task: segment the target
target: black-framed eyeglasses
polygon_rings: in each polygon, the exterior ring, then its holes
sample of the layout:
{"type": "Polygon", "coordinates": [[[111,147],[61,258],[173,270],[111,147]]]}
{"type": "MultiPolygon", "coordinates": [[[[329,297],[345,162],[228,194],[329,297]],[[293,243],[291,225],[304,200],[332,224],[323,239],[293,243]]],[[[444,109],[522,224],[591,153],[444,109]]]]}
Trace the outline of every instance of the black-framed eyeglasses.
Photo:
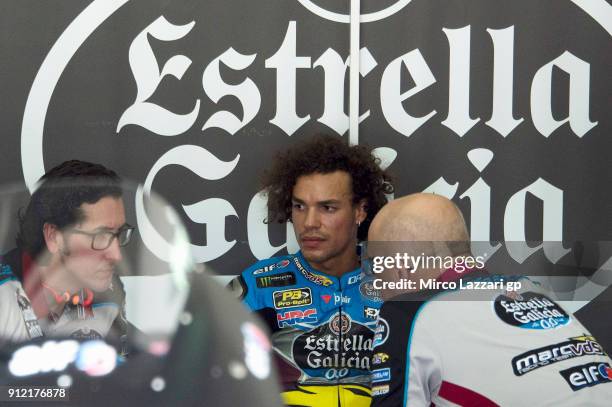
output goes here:
{"type": "Polygon", "coordinates": [[[132,234],[135,228],[127,224],[123,226],[116,232],[109,231],[91,232],[82,231],[77,229],[73,229],[67,230],[71,233],[75,233],[85,235],[91,237],[91,248],[94,250],[105,250],[111,245],[112,241],[116,238],[120,247],[124,247],[130,242],[132,234]]]}

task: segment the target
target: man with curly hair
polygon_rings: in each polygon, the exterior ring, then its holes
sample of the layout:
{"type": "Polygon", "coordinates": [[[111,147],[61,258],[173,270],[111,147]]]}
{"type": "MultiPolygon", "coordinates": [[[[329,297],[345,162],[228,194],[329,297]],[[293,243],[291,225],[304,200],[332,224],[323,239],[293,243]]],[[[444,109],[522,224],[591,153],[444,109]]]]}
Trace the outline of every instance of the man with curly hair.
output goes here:
{"type": "Polygon", "coordinates": [[[272,332],[272,339],[280,370],[285,403],[289,405],[312,406],[334,405],[370,406],[370,361],[377,315],[382,300],[373,294],[372,288],[362,282],[357,246],[359,240],[366,237],[369,224],[380,208],[387,202],[386,195],[393,192],[390,176],[379,167],[377,160],[365,146],[349,146],[341,138],[320,135],[276,155],[272,168],[264,176],[264,187],[268,197],[269,221],[292,222],[300,249],[298,253],[257,262],[230,283],[231,289],[238,293],[248,307],[262,317],[272,332]]]}

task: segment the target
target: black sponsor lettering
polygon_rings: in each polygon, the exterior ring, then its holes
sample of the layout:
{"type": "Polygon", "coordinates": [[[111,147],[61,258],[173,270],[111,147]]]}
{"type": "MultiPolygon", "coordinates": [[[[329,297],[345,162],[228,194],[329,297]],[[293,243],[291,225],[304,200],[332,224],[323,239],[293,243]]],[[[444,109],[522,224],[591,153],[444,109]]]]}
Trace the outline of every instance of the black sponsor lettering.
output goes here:
{"type": "Polygon", "coordinates": [[[515,376],[521,376],[542,367],[550,365],[565,360],[588,355],[606,355],[601,345],[591,336],[577,337],[571,338],[567,341],[531,350],[517,356],[512,359],[512,365],[515,376]]]}
{"type": "Polygon", "coordinates": [[[296,277],[294,273],[290,272],[283,273],[269,276],[257,277],[256,280],[256,284],[258,288],[279,287],[292,285],[296,284],[296,277]]]}
{"type": "Polygon", "coordinates": [[[595,362],[576,366],[559,372],[574,392],[585,388],[612,381],[612,369],[608,363],[599,362],[595,362]]]}

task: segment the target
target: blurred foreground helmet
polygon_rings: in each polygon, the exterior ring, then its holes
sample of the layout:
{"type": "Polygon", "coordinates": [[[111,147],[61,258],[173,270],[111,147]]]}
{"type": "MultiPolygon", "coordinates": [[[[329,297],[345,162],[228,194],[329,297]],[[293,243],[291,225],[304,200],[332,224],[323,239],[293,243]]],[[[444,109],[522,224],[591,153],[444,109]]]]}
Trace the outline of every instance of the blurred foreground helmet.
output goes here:
{"type": "Polygon", "coordinates": [[[39,188],[33,195],[23,187],[0,187],[0,362],[0,406],[19,401],[45,402],[62,401],[61,405],[90,406],[149,406],[190,405],[281,406],[276,374],[271,364],[271,347],[267,334],[240,304],[202,268],[192,262],[187,234],[176,212],[160,197],[134,184],[124,182],[117,185],[57,185],[41,193],[39,188]]]}

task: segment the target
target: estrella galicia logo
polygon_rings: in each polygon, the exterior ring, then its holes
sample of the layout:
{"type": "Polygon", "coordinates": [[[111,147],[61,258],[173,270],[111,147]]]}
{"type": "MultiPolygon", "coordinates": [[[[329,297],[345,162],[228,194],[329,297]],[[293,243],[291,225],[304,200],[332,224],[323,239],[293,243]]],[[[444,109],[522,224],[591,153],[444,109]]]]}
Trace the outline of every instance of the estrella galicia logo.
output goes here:
{"type": "Polygon", "coordinates": [[[270,276],[256,277],[256,284],[258,288],[279,287],[292,285],[296,284],[296,278],[294,273],[290,272],[287,272],[279,274],[270,276]]]}
{"type": "MultiPolygon", "coordinates": [[[[113,139],[134,140],[134,149],[126,149],[121,143],[123,151],[141,151],[141,136],[139,132],[144,128],[152,134],[164,136],[164,140],[168,140],[168,136],[176,136],[199,130],[220,128],[229,134],[239,134],[238,130],[258,127],[263,123],[273,123],[288,135],[293,134],[303,124],[299,116],[295,120],[295,81],[284,89],[283,97],[278,96],[275,103],[265,99],[265,105],[261,104],[260,91],[263,79],[249,77],[251,72],[270,72],[270,77],[275,70],[279,70],[296,56],[286,56],[286,50],[295,48],[298,38],[307,42],[308,38],[295,28],[303,25],[301,22],[290,21],[284,38],[275,36],[271,38],[265,37],[264,46],[258,44],[242,44],[239,47],[233,43],[217,43],[214,40],[210,46],[206,40],[208,37],[196,34],[195,30],[209,25],[201,21],[192,21],[196,18],[193,16],[208,15],[208,13],[192,11],[192,7],[186,7],[187,15],[184,19],[172,9],[173,19],[177,24],[169,23],[161,14],[156,20],[152,9],[148,13],[138,13],[147,16],[147,22],[130,21],[130,31],[136,27],[138,34],[134,38],[128,38],[134,47],[133,55],[148,55],[147,58],[132,58],[137,61],[132,70],[134,73],[133,77],[118,76],[116,80],[123,84],[129,83],[126,80],[129,80],[134,86],[122,86],[122,88],[137,89],[137,94],[122,95],[123,92],[109,91],[104,79],[107,78],[105,70],[100,69],[101,74],[93,81],[91,75],[70,75],[88,66],[79,64],[79,55],[86,57],[100,55],[100,58],[106,59],[107,52],[114,48],[116,41],[90,41],[96,45],[113,43],[113,48],[88,50],[84,45],[91,35],[92,38],[106,39],[115,37],[106,37],[109,28],[126,21],[124,17],[115,19],[116,13],[128,0],[94,0],[70,24],[54,45],[38,70],[35,80],[33,81],[24,112],[22,125],[21,146],[28,146],[21,151],[21,159],[26,185],[32,186],[45,173],[44,161],[51,162],[43,159],[43,140],[47,140],[44,145],[57,143],[53,140],[49,144],[48,137],[62,131],[56,124],[61,124],[64,115],[59,114],[54,118],[52,113],[64,111],[61,107],[67,101],[74,101],[75,104],[81,100],[89,100],[93,97],[103,103],[93,103],[91,109],[95,109],[96,111],[88,111],[87,120],[84,115],[70,124],[76,126],[79,122],[87,125],[105,123],[105,127],[109,125],[117,130],[114,132],[121,132],[121,137],[113,137],[113,139]],[[201,78],[204,70],[207,73],[207,79],[203,81],[204,89],[200,88],[201,95],[196,99],[196,95],[181,91],[182,88],[173,88],[176,84],[168,78],[172,75],[177,80],[183,79],[184,89],[194,89],[194,83],[186,83],[187,78],[201,78]],[[228,87],[218,74],[220,65],[244,77],[244,84],[239,87],[228,87]],[[249,112],[248,115],[245,113],[241,116],[221,109],[223,105],[216,106],[218,98],[232,96],[237,98],[242,108],[238,111],[249,112]],[[98,83],[102,94],[97,95],[96,88],[92,87],[92,92],[81,92],[83,99],[79,99],[74,89],[82,90],[82,86],[79,86],[78,79],[98,83]],[[164,50],[164,55],[173,56],[166,60],[156,58],[149,42],[164,43],[172,47],[164,50]],[[288,107],[282,116],[279,108],[275,119],[269,116],[263,117],[263,112],[274,112],[276,107],[284,103],[288,107]],[[212,62],[207,57],[211,50],[227,49],[227,52],[217,56],[216,53],[212,62]],[[268,44],[287,44],[277,50],[266,52],[268,44]],[[156,112],[164,111],[163,117],[158,114],[142,114],[143,109],[156,109],[156,112]],[[57,89],[58,84],[71,84],[61,92],[57,89]],[[54,108],[49,104],[52,102],[60,104],[60,108],[54,108]],[[185,47],[186,44],[196,44],[192,49],[185,47]],[[119,97],[127,102],[116,103],[119,97]],[[102,102],[107,99],[111,103],[107,106],[102,102]],[[181,106],[180,111],[169,108],[181,106]],[[172,120],[163,120],[164,117],[171,117],[172,120]],[[220,120],[221,116],[232,120],[220,120]],[[118,108],[117,114],[109,115],[118,108]],[[137,129],[138,132],[131,133],[131,129],[137,129]],[[217,80],[208,80],[210,75],[217,80]],[[255,118],[262,121],[250,122],[255,118]],[[236,50],[238,49],[245,53],[242,54],[236,50]],[[110,120],[102,119],[111,116],[110,120]]],[[[187,144],[174,147],[162,156],[144,158],[143,162],[155,161],[152,158],[158,158],[155,165],[156,171],[149,171],[151,168],[132,169],[128,175],[138,177],[143,173],[148,173],[145,185],[152,185],[159,168],[164,168],[170,165],[179,165],[192,171],[196,174],[214,174],[209,172],[210,164],[203,165],[204,161],[200,157],[210,157],[208,162],[214,162],[216,178],[223,179],[233,171],[240,159],[240,167],[253,171],[244,165],[244,154],[227,163],[218,159],[203,147],[187,144]],[[198,157],[196,160],[186,159],[188,157],[198,157]],[[180,157],[177,161],[172,157],[180,157]],[[185,151],[189,151],[189,154],[184,154],[185,151]]],[[[376,49],[375,55],[379,53],[387,56],[389,52],[397,52],[393,54],[393,62],[384,67],[382,60],[379,60],[377,71],[380,73],[384,72],[391,84],[398,83],[403,60],[407,74],[414,73],[416,67],[421,67],[426,74],[424,82],[418,84],[415,89],[421,90],[434,82],[440,82],[440,78],[435,78],[421,54],[419,44],[414,44],[414,54],[398,55],[405,52],[392,46],[376,49]],[[408,59],[418,57],[408,69],[408,59]]],[[[596,69],[586,69],[593,61],[583,61],[564,49],[554,55],[562,55],[552,61],[530,61],[530,64],[539,63],[533,68],[539,67],[542,62],[544,65],[537,71],[538,77],[546,79],[552,74],[547,74],[560,66],[566,72],[585,72],[584,74],[574,73],[573,84],[577,82],[578,79],[589,79],[589,72],[595,72],[596,69]]],[[[183,213],[191,219],[206,219],[207,231],[216,230],[222,232],[225,230],[223,221],[227,216],[237,216],[242,223],[246,217],[242,213],[234,213],[234,206],[239,207],[244,205],[231,204],[227,200],[223,200],[223,209],[212,211],[202,205],[192,206],[189,212],[183,213]]],[[[612,24],[603,10],[609,9],[609,3],[604,0],[593,0],[588,2],[576,2],[575,10],[581,8],[609,32],[611,31],[612,24]],[[599,6],[581,6],[582,3],[599,6]]],[[[198,254],[198,262],[210,261],[225,255],[236,242],[227,242],[222,237],[207,236],[206,239],[215,243],[209,249],[201,246],[198,254]]],[[[449,29],[446,33],[452,50],[451,55],[465,55],[469,57],[469,52],[461,52],[470,45],[469,20],[466,26],[460,29],[449,29]],[[468,40],[463,40],[463,33],[468,40]]],[[[501,30],[492,30],[496,32],[494,37],[493,32],[490,33],[496,49],[501,53],[502,50],[511,58],[514,41],[514,21],[509,21],[507,29],[501,30]]],[[[490,125],[505,137],[520,121],[510,116],[508,119],[500,117],[508,117],[507,110],[495,108],[495,114],[492,115],[490,125]]],[[[313,51],[317,54],[308,55],[306,60],[308,68],[299,67],[304,76],[314,76],[316,79],[318,74],[308,74],[325,66],[327,76],[327,68],[329,68],[330,78],[334,77],[331,72],[345,72],[345,67],[331,68],[337,64],[330,62],[329,64],[316,65],[315,59],[321,57],[316,47],[313,51]]],[[[467,127],[466,130],[462,130],[465,127],[466,120],[453,120],[453,117],[462,118],[460,107],[466,105],[461,103],[464,99],[456,98],[458,102],[453,102],[453,107],[450,107],[447,127],[453,128],[453,131],[461,137],[471,126],[467,127]]],[[[401,124],[407,121],[403,118],[408,116],[403,111],[401,116],[393,117],[386,113],[378,118],[371,118],[370,120],[386,120],[394,123],[390,125],[397,132],[409,137],[415,130],[407,130],[407,125],[399,130],[401,124]]],[[[539,128],[544,127],[544,137],[547,137],[554,128],[569,120],[548,120],[546,114],[551,111],[550,106],[533,122],[545,122],[546,124],[535,125],[539,128]]],[[[85,128],[74,127],[75,131],[65,133],[73,133],[84,141],[85,152],[99,144],[93,133],[85,128]],[[88,137],[79,137],[87,131],[88,137]]],[[[387,0],[378,4],[385,4],[374,8],[373,13],[384,12],[392,15],[400,10],[400,6],[406,5],[409,0],[402,1],[387,0]]],[[[581,127],[583,130],[578,137],[582,137],[587,130],[596,124],[590,123],[587,117],[582,119],[579,113],[577,119],[574,114],[571,115],[572,127],[581,127]]],[[[125,50],[121,54],[113,54],[112,61],[120,61],[116,65],[127,66],[129,61],[127,42],[119,47],[125,50]]],[[[383,105],[393,105],[393,90],[396,86],[384,86],[392,91],[380,92],[383,105]]],[[[149,249],[161,256],[166,250],[158,250],[159,245],[166,249],[167,246],[152,239],[144,241],[149,249]]],[[[588,107],[579,103],[588,103],[589,97],[571,98],[572,106],[576,103],[582,108],[576,110],[589,112],[588,107]]],[[[324,2],[323,0],[303,0],[302,3],[319,3],[323,5],[318,7],[319,13],[328,16],[323,6],[329,8],[329,2],[324,2]]],[[[330,110],[325,112],[318,120],[330,127],[330,121],[324,121],[324,117],[331,117],[336,104],[330,103],[330,110]]],[[[502,95],[499,106],[512,105],[511,94],[505,99],[502,95]]],[[[331,48],[329,50],[335,58],[330,61],[336,60],[338,56],[344,60],[346,55],[331,48]]],[[[167,148],[167,142],[146,150],[161,150],[167,148]]],[[[138,195],[139,206],[148,192],[146,189],[138,195]]],[[[244,189],[239,198],[245,202],[243,196],[252,187],[243,188],[242,183],[238,187],[244,189]]],[[[332,127],[339,135],[346,133],[341,125],[339,130],[336,129],[337,124],[332,127]]],[[[533,89],[536,89],[536,84],[550,84],[551,80],[546,82],[539,80],[533,83],[533,89]]],[[[165,5],[167,2],[154,2],[163,3],[162,10],[169,12],[172,7],[165,5]]],[[[549,93],[539,92],[538,101],[550,95],[549,93]]],[[[443,100],[436,100],[434,103],[439,112],[443,100]]],[[[344,12],[342,16],[343,21],[348,23],[350,17],[344,12]]],[[[311,124],[316,118],[314,114],[306,116],[311,124]]],[[[97,128],[97,134],[105,134],[107,129],[97,128]]],[[[132,10],[132,3],[141,3],[148,5],[153,2],[131,2],[128,8],[132,10]]],[[[318,103],[310,110],[310,113],[318,112],[318,103]]],[[[373,51],[375,44],[367,44],[369,46],[362,49],[367,52],[368,47],[373,51]]],[[[471,36],[486,35],[484,32],[474,33],[473,28],[471,36]]],[[[232,178],[242,178],[242,174],[234,172],[232,178]]],[[[510,79],[514,71],[508,66],[508,76],[510,79]]],[[[320,52],[329,46],[324,40],[320,52]]],[[[366,15],[362,15],[361,22],[369,21],[366,15]]],[[[439,26],[434,31],[439,34],[441,28],[449,25],[439,26]]],[[[105,148],[97,150],[114,152],[112,148],[105,148]]],[[[388,14],[379,15],[372,21],[376,21],[388,14]]],[[[402,22],[402,25],[409,27],[411,21],[402,22]]],[[[401,109],[383,109],[386,111],[401,111],[401,109]]],[[[550,89],[550,86],[538,86],[537,88],[550,89]]],[[[142,211],[138,217],[139,220],[146,214],[142,211]]],[[[518,33],[521,20],[516,21],[518,33]]],[[[268,30],[273,33],[279,32],[276,28],[268,30]]],[[[244,37],[243,33],[237,33],[239,39],[244,37]]],[[[516,87],[524,87],[527,84],[523,82],[516,87]]],[[[436,73],[440,68],[437,66],[432,70],[436,73]]],[[[462,75],[453,75],[461,81],[462,75]]],[[[276,75],[278,82],[283,75],[276,75]]],[[[208,2],[198,2],[206,6],[208,2]]],[[[248,33],[248,28],[244,27],[244,32],[248,33]]],[[[455,62],[452,65],[464,66],[455,62]]],[[[207,11],[212,8],[206,7],[204,10],[207,11]]],[[[185,139],[184,137],[176,137],[176,139],[185,139]]],[[[201,188],[190,188],[199,191],[201,188]]],[[[554,53],[553,49],[545,49],[554,53]]],[[[225,184],[221,189],[226,190],[225,184]]],[[[281,23],[287,25],[286,20],[281,23]]],[[[481,22],[485,27],[486,22],[481,22]]],[[[446,47],[441,51],[446,52],[446,47]]],[[[231,188],[236,188],[232,183],[231,188]]],[[[316,81],[322,84],[323,81],[316,81]]],[[[601,59],[605,63],[605,58],[601,59]]],[[[54,162],[58,157],[54,157],[54,162]]],[[[528,118],[525,123],[530,121],[528,118]]],[[[551,54],[548,52],[542,54],[551,54]]],[[[91,57],[88,60],[91,63],[91,57]]],[[[599,129],[602,129],[601,123],[599,129]]]]}
{"type": "Polygon", "coordinates": [[[573,391],[577,391],[587,387],[591,387],[600,384],[612,381],[612,369],[608,363],[595,362],[577,366],[559,372],[570,386],[573,391]]]}
{"type": "Polygon", "coordinates": [[[373,343],[372,330],[356,321],[351,321],[344,313],[339,319],[337,313],[332,320],[296,337],[292,346],[292,355],[297,366],[307,374],[313,377],[325,377],[328,381],[356,374],[360,370],[362,375],[365,371],[370,371],[373,343]]]}
{"type": "Polygon", "coordinates": [[[530,292],[522,294],[522,298],[512,298],[505,295],[498,296],[494,301],[494,308],[498,317],[510,325],[525,329],[531,329],[542,330],[555,328],[569,324],[571,320],[568,314],[557,304],[547,297],[541,294],[530,292]]]}
{"type": "Polygon", "coordinates": [[[601,345],[591,336],[572,337],[567,341],[535,349],[528,351],[517,356],[512,359],[512,365],[515,376],[520,376],[542,367],[550,365],[565,360],[588,355],[606,355],[601,345]]]}
{"type": "Polygon", "coordinates": [[[383,302],[380,290],[376,290],[372,280],[365,280],[360,284],[359,289],[362,296],[369,300],[376,302],[383,302]]]}

